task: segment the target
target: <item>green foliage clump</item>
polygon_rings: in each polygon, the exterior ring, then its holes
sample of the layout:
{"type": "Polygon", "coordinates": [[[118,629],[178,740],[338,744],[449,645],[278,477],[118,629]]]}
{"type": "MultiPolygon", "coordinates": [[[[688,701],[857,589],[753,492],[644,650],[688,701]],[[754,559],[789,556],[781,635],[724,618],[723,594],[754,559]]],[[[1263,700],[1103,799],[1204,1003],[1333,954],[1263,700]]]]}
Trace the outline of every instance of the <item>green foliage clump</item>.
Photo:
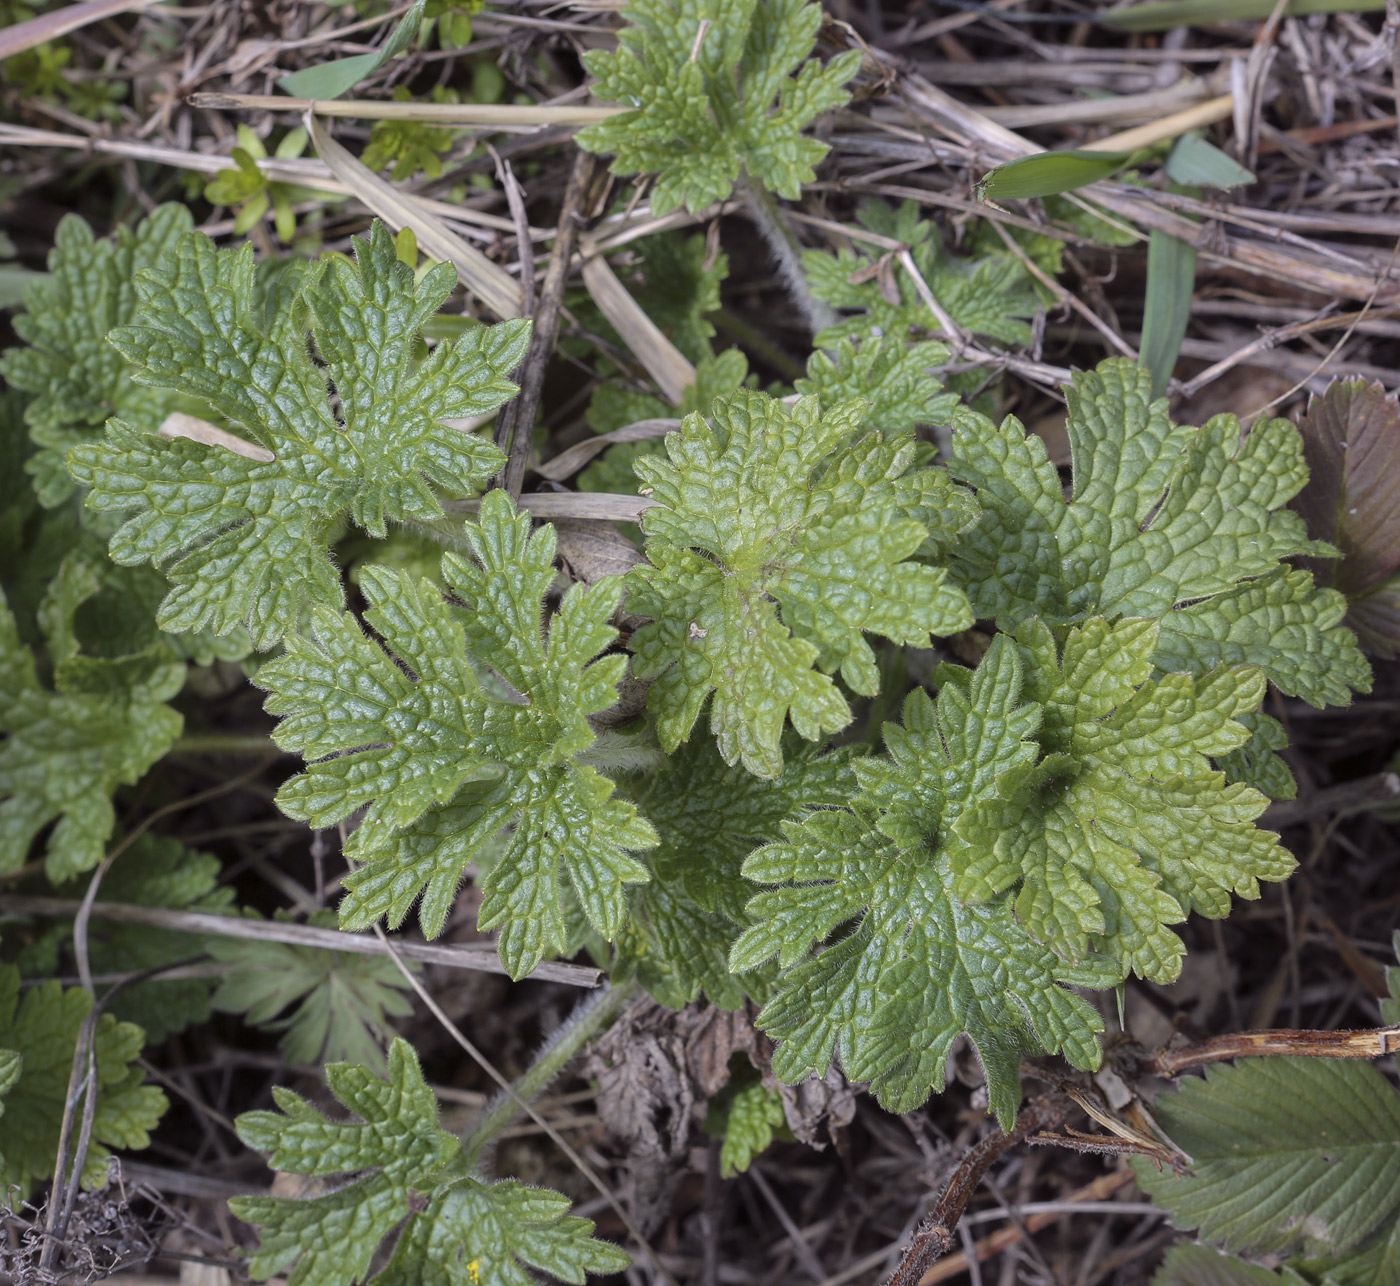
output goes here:
{"type": "MultiPolygon", "coordinates": [[[[0,965],[0,1181],[27,1193],[35,1184],[52,1176],[77,1040],[94,1003],[90,993],[79,987],[65,988],[55,979],[21,991],[20,970],[12,965],[0,965]]],[[[106,1180],[106,1160],[112,1148],[139,1149],[148,1146],[150,1133],[167,1109],[166,1095],[158,1088],[144,1085],[144,1071],[133,1066],[146,1040],[140,1028],[103,1013],[94,1031],[97,1099],[83,1177],[85,1187],[100,1187],[106,1180]]]]}
{"type": "Polygon", "coordinates": [[[960,501],[942,472],[912,469],[914,440],[871,432],[851,442],[863,422],[864,404],[846,401],[823,411],[815,399],[801,399],[791,408],[763,394],[742,392],[713,404],[710,423],[693,414],[667,442],[668,459],[641,458],[635,466],[656,506],[643,515],[648,564],[632,573],[629,609],[653,620],[633,636],[636,673],[653,680],[649,700],[663,749],[673,750],[687,735],[713,692],[711,723],[723,757],[763,777],[782,772],[781,736],[786,718],[809,741],[838,731],[851,721],[849,704],[828,675],[837,671],[853,691],[872,696],[880,685],[874,655],[863,636],[866,631],[917,647],[972,624],[964,597],[947,582],[947,571],[912,559],[928,539],[946,542],[970,522],[973,509],[960,501]]]}
{"type": "Polygon", "coordinates": [[[475,495],[504,462],[495,446],[441,422],[496,410],[516,389],[505,377],[523,355],[530,327],[523,321],[476,327],[418,360],[419,330],[450,293],[455,275],[450,265],[438,264],[418,279],[397,258],[392,237],[378,223],[353,262],[337,257],[312,266],[293,262],[256,298],[252,248],[219,251],[200,233],[183,238],[159,268],[139,274],[140,320],[113,332],[111,342],[133,364],[140,384],[191,391],[250,434],[260,454],[243,454],[185,439],[165,440],[121,418],[110,422],[104,440],[72,449],[67,464],[96,509],[130,514],[111,539],[110,554],[121,565],[149,562],[165,569],[173,585],[156,618],[166,630],[212,629],[223,634],[245,624],[256,646],[268,647],[296,625],[307,605],[342,603],[340,581],[326,550],[333,528],[345,515],[374,537],[386,536],[386,520],[430,522],[444,516],[434,485],[458,496],[475,495]],[[312,335],[325,368],[311,362],[307,344],[312,335]],[[328,376],[339,396],[327,398],[328,376]]]}
{"type": "MultiPolygon", "coordinates": [[[[442,156],[451,150],[459,130],[422,121],[383,119],[374,123],[369,143],[360,159],[372,170],[380,170],[392,164],[392,179],[398,183],[420,172],[432,178],[442,177],[442,156]]],[[[460,99],[456,92],[444,86],[434,86],[429,101],[436,103],[457,103],[460,99]]],[[[394,91],[393,102],[415,101],[407,86],[398,86],[394,91]]]]}
{"type": "Polygon", "coordinates": [[[809,59],[821,21],[821,6],[799,0],[636,0],[623,12],[630,24],[620,32],[618,52],[591,51],[583,55],[598,97],[632,109],[579,132],[578,143],[587,150],[614,154],[613,173],[658,175],[651,197],[651,212],[659,217],[682,205],[693,213],[728,196],[743,173],[786,198],[797,199],[828,146],[801,133],[817,116],[848,101],[844,85],[857,73],[860,53],[846,51],[825,65],[809,59]]]}
{"type": "Polygon", "coordinates": [[[260,1196],[237,1198],[229,1204],[237,1216],[260,1228],[261,1242],[248,1267],[258,1281],[287,1272],[288,1286],[345,1286],[365,1280],[377,1246],[403,1223],[390,1263],[372,1279],[379,1286],[488,1282],[529,1286],[528,1264],[570,1283],[583,1283],[586,1272],[619,1272],[630,1262],[618,1248],[592,1238],[593,1222],[567,1213],[570,1203],[563,1195],[513,1182],[487,1184],[455,1168],[459,1140],[439,1128],[437,1104],[410,1045],[396,1038],[388,1054],[388,1081],[353,1063],[336,1063],[326,1069],[327,1083],[338,1101],[361,1121],[331,1120],[290,1089],[274,1090],[281,1112],[247,1112],[236,1121],[240,1138],[279,1171],[320,1177],[358,1175],[353,1181],[322,1196],[299,1200],[260,1196]]]}
{"type": "Polygon", "coordinates": [[[657,831],[660,843],[646,857],[653,878],[634,892],[631,913],[619,939],[613,977],[636,977],[658,1001],[678,1009],[703,994],[715,1005],[732,1011],[741,1007],[746,997],[765,998],[771,989],[771,970],[731,974],[728,959],[730,945],[751,920],[744,908],[754,889],[741,873],[742,862],[758,843],[779,837],[783,822],[799,819],[817,808],[842,806],[854,790],[851,747],[818,754],[818,748],[789,737],[783,773],[772,781],[725,764],[713,739],[699,733],[677,748],[638,796],[638,804],[657,831]]]}
{"type": "Polygon", "coordinates": [[[26,463],[41,503],[52,508],[73,494],[73,483],[64,468],[63,456],[71,446],[98,441],[107,418],[115,416],[152,432],[172,410],[193,409],[177,388],[153,388],[136,380],[130,364],[104,339],[116,327],[134,322],[141,305],[135,275],[155,267],[194,224],[184,205],[161,205],[133,229],[122,225],[111,239],[97,239],[88,224],[76,215],[66,216],[57,229],[47,277],[30,284],[25,291],[25,311],[14,318],[15,332],[26,344],[0,354],[0,372],[11,385],[35,395],[24,412],[38,450],[26,463]]]}
{"type": "Polygon", "coordinates": [[[73,631],[73,612],[96,588],[96,578],[82,563],[68,563],[73,574],[61,576],[51,588],[38,614],[47,645],[47,683],[41,676],[38,656],[20,639],[14,615],[0,592],[0,730],[8,735],[0,745],[0,871],[14,871],[26,863],[32,842],[50,822],[58,821],[47,839],[45,872],[57,884],[97,865],[116,822],[111,796],[119,785],[132,784],[162,756],[182,730],[182,717],[164,703],[182,687],[185,668],[159,649],[111,661],[79,654],[73,631]]]}
{"type": "MultiPolygon", "coordinates": [[[[872,233],[907,245],[914,263],[934,297],[955,323],[968,331],[1009,345],[1030,343],[1032,336],[1028,321],[1042,305],[1025,265],[1009,251],[990,249],[965,259],[952,254],[944,245],[934,225],[920,218],[917,204],[907,200],[897,210],[880,201],[868,201],[857,212],[858,222],[872,233]]],[[[858,249],[831,254],[808,250],[802,258],[814,295],[837,308],[854,312],[816,337],[819,347],[829,348],[839,339],[881,335],[897,340],[916,339],[940,331],[942,327],[903,268],[890,253],[858,242],[858,249]]]]}
{"type": "Polygon", "coordinates": [[[996,797],[1002,777],[1036,763],[1039,708],[1023,699],[1023,662],[1012,640],[998,639],[974,673],[945,668],[936,702],[917,688],[904,705],[903,726],[885,725],[886,756],[853,764],[860,789],[847,809],[820,812],[783,826],[785,838],[756,850],[744,864],[744,875],[771,888],[753,898],[748,909],[757,922],[738,937],[730,967],[749,970],[775,955],[785,971],[775,996],[759,1015],[759,1025],[782,1040],[772,1062],[776,1076],[791,1083],[825,1071],[836,1049],[849,1079],[868,1082],[888,1109],[907,1112],[943,1086],[948,1052],[960,1032],[970,1036],[987,1075],[991,1106],[1008,1129],[1019,1104],[1019,1062],[1025,1051],[1062,1052],[1076,1067],[1098,1067],[1102,1021],[1093,1007],[1064,986],[1109,987],[1123,976],[1113,960],[1095,953],[1069,964],[1030,937],[1005,896],[970,905],[958,899],[955,859],[959,823],[982,802],[996,797]],[[849,924],[850,929],[813,957],[808,949],[849,924]]]}
{"type": "Polygon", "coordinates": [[[626,920],[626,885],[650,878],[632,851],[653,847],[656,835],[631,804],[613,797],[613,783],[581,760],[596,738],[587,718],[613,705],[626,662],[618,655],[596,658],[617,636],[607,621],[619,603],[618,581],[569,589],[545,639],[540,634],[540,602],[554,578],[555,537],[549,527],[531,536],[529,519],[499,490],[482,501],[480,523],[466,529],[475,562],[449,552],[443,559],[443,577],[460,610],[444,600],[436,586],[387,567],[365,567],[359,580],[373,606],[366,616],[383,644],[370,640],[353,617],[320,604],[311,612],[313,638],[289,637],[286,654],[260,669],[256,680],[269,691],[268,711],[285,717],[276,734],[278,743],[315,761],[278,794],[284,812],[321,828],[370,805],[346,852],[363,865],[349,875],[340,917],[346,928],[366,927],[384,914],[397,926],[421,895],[420,921],[431,936],[442,931],[464,868],[503,825],[519,818],[514,834],[483,882],[480,927],[500,927],[499,954],[513,976],[524,974],[567,941],[559,891],[561,867],[567,870],[589,923],[612,939],[626,920]],[[488,689],[474,666],[489,667],[500,679],[488,689]]]}

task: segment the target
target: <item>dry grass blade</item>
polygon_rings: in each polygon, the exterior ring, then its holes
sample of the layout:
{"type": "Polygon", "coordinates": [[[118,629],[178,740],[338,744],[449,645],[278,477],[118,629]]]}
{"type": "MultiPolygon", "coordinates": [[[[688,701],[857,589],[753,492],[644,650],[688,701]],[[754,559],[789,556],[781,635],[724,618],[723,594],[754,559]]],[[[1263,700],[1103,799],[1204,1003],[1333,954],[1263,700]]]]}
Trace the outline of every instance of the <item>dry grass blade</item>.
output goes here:
{"type": "Polygon", "coordinates": [[[602,121],[631,109],[622,107],[405,102],[357,99],[320,100],[276,95],[251,95],[224,93],[199,93],[190,96],[191,106],[210,109],[311,112],[318,116],[411,121],[447,125],[480,125],[498,129],[517,127],[567,126],[580,127],[602,121]]]}
{"type": "Polygon", "coordinates": [[[266,463],[275,460],[275,454],[260,445],[249,442],[206,420],[181,412],[172,412],[161,425],[158,431],[161,437],[168,439],[184,438],[212,446],[220,447],[247,458],[266,463]]]}
{"type": "Polygon", "coordinates": [[[317,154],[360,201],[396,230],[411,226],[421,249],[432,257],[453,263],[463,284],[499,319],[516,319],[522,312],[520,285],[510,275],[452,232],[442,221],[402,195],[397,189],[374,173],[327,133],[315,116],[307,112],[304,120],[317,154]]]}
{"type": "Polygon", "coordinates": [[[654,440],[679,429],[682,421],[674,418],[657,418],[638,421],[616,430],[576,443],[548,461],[537,466],[535,471],[548,481],[560,482],[576,473],[614,443],[654,440]]]}
{"type": "Polygon", "coordinates": [[[1158,121],[1083,144],[1081,150],[1102,151],[1132,151],[1178,137],[1188,131],[1229,119],[1234,111],[1234,94],[1226,94],[1164,117],[1158,121]]]}
{"type": "Polygon", "coordinates": [[[0,30],[0,61],[37,45],[52,41],[88,25],[126,12],[148,8],[158,0],[86,0],[86,2],[68,6],[55,12],[43,14],[0,30]]]}
{"type": "MultiPolygon", "coordinates": [[[[147,161],[189,171],[213,175],[233,164],[226,155],[195,152],[132,140],[94,138],[0,122],[0,145],[73,149],[114,158],[147,161]]],[[[324,162],[312,159],[283,159],[273,157],[254,160],[259,169],[271,179],[340,195],[356,195],[351,186],[334,176],[324,162]]],[[[429,217],[477,225],[498,231],[513,232],[515,226],[510,219],[461,206],[401,193],[402,199],[429,217]]],[[[547,240],[553,236],[552,230],[531,227],[531,240],[547,240]]]]}
{"type": "MultiPolygon", "coordinates": [[[[524,493],[519,498],[519,506],[528,510],[534,518],[545,521],[557,518],[584,520],[637,522],[646,510],[656,506],[657,502],[641,496],[610,493],[561,492],[524,493]]],[[[442,507],[449,513],[477,513],[480,506],[480,500],[446,500],[442,507]]]]}
{"type": "Polygon", "coordinates": [[[654,380],[665,398],[673,405],[679,405],[685,392],[696,380],[696,369],[666,337],[625,288],[601,255],[591,254],[592,247],[584,245],[583,281],[592,299],[654,380]]]}
{"type": "MultiPolygon", "coordinates": [[[[376,937],[286,922],[253,920],[240,917],[119,903],[94,902],[90,910],[93,917],[114,922],[182,932],[272,942],[354,954],[381,956],[388,953],[376,937]]],[[[398,941],[394,946],[401,956],[431,964],[501,974],[507,973],[492,944],[447,946],[398,941]]],[[[42,896],[0,895],[0,910],[14,914],[62,917],[75,916],[81,909],[80,901],[42,896]]],[[[587,967],[561,963],[543,963],[527,977],[587,987],[597,986],[602,972],[587,967]]]]}

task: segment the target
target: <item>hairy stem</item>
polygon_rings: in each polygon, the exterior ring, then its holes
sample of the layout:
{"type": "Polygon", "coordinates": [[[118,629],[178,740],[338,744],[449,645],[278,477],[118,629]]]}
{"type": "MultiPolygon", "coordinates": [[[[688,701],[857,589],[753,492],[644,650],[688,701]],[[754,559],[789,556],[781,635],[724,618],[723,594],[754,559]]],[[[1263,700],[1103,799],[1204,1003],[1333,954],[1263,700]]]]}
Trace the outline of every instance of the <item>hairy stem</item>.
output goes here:
{"type": "Polygon", "coordinates": [[[463,1158],[469,1167],[478,1164],[494,1138],[523,1112],[522,1105],[538,1097],[588,1043],[611,1025],[641,990],[635,981],[626,981],[580,1003],[569,1017],[547,1040],[532,1066],[513,1085],[515,1096],[497,1095],[464,1141],[463,1158]]]}
{"type": "Polygon", "coordinates": [[[739,187],[744,196],[747,209],[763,236],[778,266],[779,273],[807,321],[814,335],[838,321],[835,310],[812,294],[801,261],[801,251],[796,238],[772,194],[762,183],[746,173],[741,177],[739,187]]]}

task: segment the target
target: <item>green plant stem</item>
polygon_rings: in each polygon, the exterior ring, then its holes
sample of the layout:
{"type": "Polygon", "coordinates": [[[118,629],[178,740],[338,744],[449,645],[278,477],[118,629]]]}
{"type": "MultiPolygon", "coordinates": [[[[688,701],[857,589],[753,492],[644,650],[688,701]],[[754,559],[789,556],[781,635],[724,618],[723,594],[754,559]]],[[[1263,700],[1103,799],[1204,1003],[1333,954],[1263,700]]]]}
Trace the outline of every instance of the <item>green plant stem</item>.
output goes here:
{"type": "Polygon", "coordinates": [[[495,1136],[512,1123],[522,1112],[521,1101],[528,1103],[540,1095],[587,1043],[610,1026],[641,990],[637,981],[630,980],[611,987],[597,998],[583,1001],[548,1042],[531,1067],[513,1085],[516,1097],[500,1095],[488,1106],[485,1116],[474,1126],[463,1142],[463,1159],[470,1168],[477,1165],[495,1136]]]}
{"type": "Polygon", "coordinates": [[[169,754],[220,754],[245,756],[284,754],[268,736],[210,733],[181,736],[172,744],[169,754]]]}
{"type": "Polygon", "coordinates": [[[835,310],[812,294],[801,260],[801,249],[776,200],[764,184],[745,173],[741,178],[738,186],[745,199],[747,209],[757,225],[777,263],[780,274],[814,334],[838,322],[835,310]]]}

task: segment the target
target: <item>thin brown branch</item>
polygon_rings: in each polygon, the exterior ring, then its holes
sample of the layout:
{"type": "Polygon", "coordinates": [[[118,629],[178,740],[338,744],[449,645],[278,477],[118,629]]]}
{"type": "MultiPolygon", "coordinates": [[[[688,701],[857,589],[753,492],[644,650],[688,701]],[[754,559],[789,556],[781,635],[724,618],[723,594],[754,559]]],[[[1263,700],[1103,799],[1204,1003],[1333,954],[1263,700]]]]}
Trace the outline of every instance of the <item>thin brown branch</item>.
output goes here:
{"type": "Polygon", "coordinates": [[[1020,1113],[1012,1131],[1007,1133],[997,1129],[972,1148],[959,1164],[930,1215],[916,1233],[901,1262],[887,1282],[887,1286],[916,1286],[932,1266],[952,1249],[957,1226],[971,1198],[989,1168],[1003,1155],[1038,1131],[1055,1127],[1061,1123],[1068,1107],[1068,1100],[1039,1096],[1030,1100],[1020,1113]]]}
{"type": "Polygon", "coordinates": [[[1141,1073],[1170,1077],[1200,1066],[1244,1057],[1279,1056],[1373,1059],[1400,1051],[1400,1024],[1370,1029],[1338,1031],[1271,1029],[1228,1034],[1177,1048],[1162,1049],[1139,1062],[1141,1073]]]}
{"type": "Polygon", "coordinates": [[[533,428],[541,400],[545,373],[557,339],[568,272],[578,232],[578,223],[595,165],[593,154],[578,150],[564,194],[555,239],[541,288],[530,345],[520,373],[520,393],[497,419],[496,444],[508,452],[507,462],[496,482],[514,499],[519,498],[532,447],[533,428]]]}
{"type": "MultiPolygon", "coordinates": [[[[95,902],[90,910],[93,917],[118,923],[135,924],[159,929],[273,942],[355,954],[380,956],[388,954],[377,938],[326,928],[121,903],[95,902]]],[[[395,950],[403,957],[431,964],[502,974],[506,972],[492,944],[446,946],[408,942],[395,942],[395,950]]],[[[75,916],[82,904],[72,899],[22,895],[0,895],[0,912],[57,917],[75,916]]],[[[601,971],[575,964],[544,962],[526,977],[588,987],[597,986],[602,976],[601,971]]]]}

